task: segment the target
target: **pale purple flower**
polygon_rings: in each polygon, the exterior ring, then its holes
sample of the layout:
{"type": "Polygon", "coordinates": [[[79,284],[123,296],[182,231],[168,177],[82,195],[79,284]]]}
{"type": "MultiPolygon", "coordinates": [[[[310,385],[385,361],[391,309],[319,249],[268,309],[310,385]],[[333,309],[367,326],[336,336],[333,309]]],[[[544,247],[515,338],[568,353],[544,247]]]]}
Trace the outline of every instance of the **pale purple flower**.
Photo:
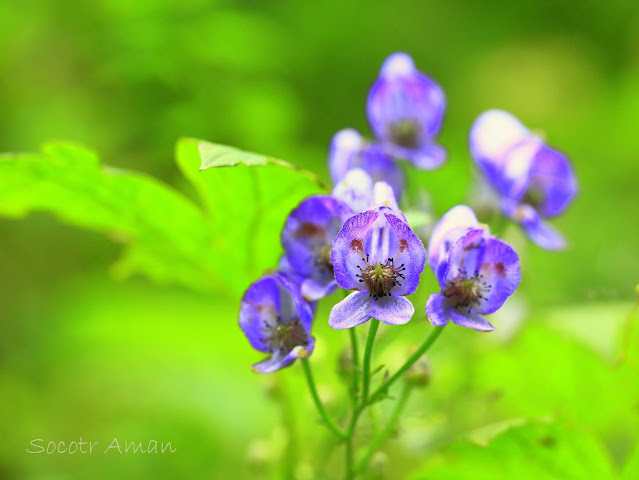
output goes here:
{"type": "Polygon", "coordinates": [[[478,224],[473,212],[467,206],[457,206],[450,210],[438,223],[433,233],[428,254],[429,263],[437,278],[442,292],[430,295],[426,305],[426,314],[431,323],[436,326],[443,326],[451,320],[456,324],[482,331],[492,330],[493,326],[482,316],[495,312],[516,289],[520,281],[520,269],[518,255],[509,245],[490,234],[487,229],[478,224]]]}
{"type": "Polygon", "coordinates": [[[378,78],[369,92],[367,103],[367,112],[370,125],[375,135],[393,156],[410,160],[417,168],[430,169],[438,167],[445,161],[446,155],[444,149],[435,143],[434,139],[440,129],[446,105],[445,97],[441,88],[431,79],[416,69],[411,57],[404,53],[395,53],[387,58],[382,67],[378,78]]]}
{"type": "Polygon", "coordinates": [[[315,340],[310,334],[314,306],[301,297],[299,285],[289,275],[276,273],[260,279],[251,285],[242,298],[239,320],[239,325],[247,337],[252,347],[261,352],[268,353],[270,357],[252,366],[257,373],[270,373],[290,365],[296,358],[309,358],[314,348],[315,340]]]}
{"type": "Polygon", "coordinates": [[[404,175],[392,158],[385,153],[381,145],[368,143],[357,130],[348,128],[336,133],[331,142],[329,157],[329,167],[334,184],[338,184],[343,181],[350,170],[358,168],[366,172],[373,182],[383,181],[391,185],[397,197],[401,197],[405,186],[404,175]]]}
{"type": "Polygon", "coordinates": [[[331,251],[331,258],[334,268],[337,284],[342,288],[356,291],[333,307],[329,316],[329,325],[334,329],[352,328],[373,318],[391,325],[406,324],[414,314],[414,306],[405,296],[414,292],[418,285],[420,275],[424,268],[426,254],[424,246],[406,223],[403,214],[397,210],[391,187],[379,181],[375,188],[376,198],[382,205],[354,216],[347,220],[334,241],[331,251]]]}
{"type": "Polygon", "coordinates": [[[331,245],[335,237],[340,230],[345,220],[351,216],[353,212],[348,205],[332,196],[320,195],[310,197],[301,202],[299,206],[290,213],[281,234],[281,239],[290,269],[303,278],[301,285],[301,293],[304,298],[312,301],[317,300],[331,293],[336,287],[330,256],[331,245]]]}
{"type": "Polygon", "coordinates": [[[502,209],[505,215],[521,224],[528,236],[541,247],[551,250],[565,248],[564,237],[543,219],[554,217],[562,213],[577,193],[577,183],[571,165],[565,155],[547,146],[542,139],[532,133],[512,115],[504,111],[492,110],[479,115],[472,128],[470,134],[470,146],[472,155],[489,182],[502,197],[502,209]]]}

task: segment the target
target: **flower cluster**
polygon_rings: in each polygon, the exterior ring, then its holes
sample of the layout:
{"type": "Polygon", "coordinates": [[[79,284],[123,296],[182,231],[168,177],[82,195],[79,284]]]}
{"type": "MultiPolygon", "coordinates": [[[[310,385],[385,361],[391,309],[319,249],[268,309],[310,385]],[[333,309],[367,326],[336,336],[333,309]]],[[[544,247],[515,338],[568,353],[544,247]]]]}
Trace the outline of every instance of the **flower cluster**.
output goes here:
{"type": "MultiPolygon", "coordinates": [[[[270,356],[253,367],[264,374],[290,365],[296,359],[310,356],[315,345],[311,332],[316,302],[336,291],[337,287],[351,292],[332,306],[327,323],[334,329],[351,329],[373,318],[389,325],[405,325],[415,315],[415,307],[407,297],[417,291],[426,261],[439,283],[439,291],[430,295],[425,305],[426,316],[436,328],[451,322],[482,332],[494,329],[484,316],[498,310],[517,288],[521,279],[518,254],[506,243],[491,233],[488,225],[479,222],[472,209],[464,204],[453,207],[437,222],[430,237],[421,240],[412,230],[397,201],[406,200],[407,181],[401,159],[422,170],[440,167],[447,157],[444,149],[435,142],[447,106],[442,89],[431,79],[417,70],[409,55],[397,52],[384,62],[379,75],[369,91],[366,109],[373,136],[371,141],[350,127],[335,134],[329,147],[329,169],[334,185],[332,193],[305,198],[287,217],[280,237],[284,253],[277,271],[250,285],[241,302],[240,325],[252,346],[270,356]]],[[[576,195],[576,180],[566,156],[551,148],[507,112],[487,111],[477,119],[470,130],[470,153],[491,187],[500,195],[502,214],[520,224],[534,242],[548,250],[564,247],[564,238],[544,221],[561,213],[576,195]]]]}

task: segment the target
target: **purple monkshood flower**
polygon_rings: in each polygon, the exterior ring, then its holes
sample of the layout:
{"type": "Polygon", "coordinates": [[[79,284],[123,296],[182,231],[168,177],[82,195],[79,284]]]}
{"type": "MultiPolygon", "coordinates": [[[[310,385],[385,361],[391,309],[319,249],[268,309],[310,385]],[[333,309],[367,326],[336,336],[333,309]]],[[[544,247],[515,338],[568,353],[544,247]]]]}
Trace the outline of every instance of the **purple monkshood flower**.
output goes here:
{"type": "Polygon", "coordinates": [[[301,293],[304,298],[311,301],[317,300],[331,293],[336,287],[330,255],[331,246],[334,239],[344,223],[353,213],[350,207],[342,201],[331,196],[320,195],[307,198],[303,201],[289,214],[281,235],[281,239],[290,268],[304,279],[301,283],[301,293]]]}
{"type": "Polygon", "coordinates": [[[426,251],[420,240],[408,226],[402,213],[397,210],[394,198],[389,198],[383,202],[379,201],[385,195],[392,197],[392,188],[381,181],[375,187],[376,200],[382,205],[354,216],[347,220],[333,243],[331,254],[337,285],[348,290],[356,290],[332,308],[329,317],[329,325],[335,329],[352,328],[374,318],[391,325],[399,325],[407,323],[414,315],[414,305],[404,297],[416,291],[425,263],[426,251]]]}
{"type": "Polygon", "coordinates": [[[368,143],[357,130],[348,128],[340,131],[333,136],[331,143],[329,157],[329,167],[333,182],[337,184],[344,180],[348,171],[354,168],[360,168],[368,174],[373,182],[384,181],[391,185],[397,197],[401,197],[405,184],[404,175],[392,158],[385,154],[381,145],[368,143]]]}
{"type": "Polygon", "coordinates": [[[301,297],[299,285],[289,276],[280,272],[261,278],[250,286],[242,298],[239,320],[239,325],[247,337],[252,347],[259,351],[271,354],[268,358],[254,365],[253,369],[259,373],[270,373],[290,365],[296,358],[306,358],[310,356],[314,348],[315,339],[310,335],[311,325],[314,313],[312,305],[301,297]]]}
{"type": "Polygon", "coordinates": [[[347,204],[352,209],[354,213],[360,213],[370,208],[373,204],[373,182],[369,175],[363,170],[359,168],[353,168],[347,172],[343,179],[335,185],[331,195],[347,204]]]}
{"type": "Polygon", "coordinates": [[[445,97],[441,88],[435,82],[415,68],[412,58],[404,53],[395,53],[387,58],[381,68],[380,75],[369,91],[367,103],[367,112],[370,125],[376,137],[380,140],[393,156],[410,160],[417,168],[430,169],[438,167],[445,161],[446,151],[433,141],[440,129],[446,105],[445,97]]]}
{"type": "Polygon", "coordinates": [[[512,115],[504,111],[492,110],[481,114],[473,124],[470,134],[470,147],[472,155],[489,182],[502,195],[502,209],[505,215],[518,222],[533,242],[546,249],[553,250],[565,248],[565,241],[561,234],[543,220],[559,215],[573,199],[577,192],[577,183],[571,166],[566,156],[548,146],[538,137],[533,134],[512,115]]]}
{"type": "Polygon", "coordinates": [[[499,309],[509,296],[513,294],[520,282],[520,269],[518,256],[510,246],[490,234],[487,228],[477,223],[477,219],[471,209],[465,206],[456,206],[441,218],[433,232],[429,246],[428,261],[436,276],[441,288],[441,293],[431,294],[426,304],[426,314],[431,323],[436,326],[444,326],[451,320],[456,324],[481,331],[487,331],[495,329],[482,315],[494,312],[499,309]]]}

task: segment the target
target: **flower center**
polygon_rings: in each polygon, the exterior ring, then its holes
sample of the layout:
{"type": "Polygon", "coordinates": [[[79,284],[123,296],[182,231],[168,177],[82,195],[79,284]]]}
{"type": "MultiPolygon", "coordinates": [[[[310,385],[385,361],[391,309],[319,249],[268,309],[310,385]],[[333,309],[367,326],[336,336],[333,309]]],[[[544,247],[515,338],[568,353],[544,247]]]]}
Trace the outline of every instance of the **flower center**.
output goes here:
{"type": "Polygon", "coordinates": [[[544,203],[545,199],[545,193],[541,188],[531,185],[526,191],[522,199],[522,203],[526,203],[536,209],[540,207],[544,203]]]}
{"type": "Polygon", "coordinates": [[[315,258],[315,267],[323,273],[329,274],[333,274],[334,268],[331,261],[331,244],[321,246],[315,258]]]}
{"type": "Polygon", "coordinates": [[[359,282],[364,284],[369,293],[376,301],[379,297],[390,296],[390,292],[393,287],[397,285],[401,286],[397,278],[406,278],[401,272],[405,270],[404,263],[397,267],[394,264],[394,259],[388,258],[385,263],[378,262],[373,264],[368,263],[368,254],[365,261],[367,265],[365,269],[358,266],[361,273],[356,276],[360,278],[359,282]]]}
{"type": "Polygon", "coordinates": [[[473,275],[469,277],[465,271],[461,271],[459,276],[446,282],[444,293],[448,305],[457,308],[466,308],[470,314],[471,307],[478,305],[481,300],[486,298],[482,295],[488,292],[492,288],[488,283],[483,280],[483,276],[476,270],[473,275]]]}
{"type": "Polygon", "coordinates": [[[299,318],[291,318],[288,323],[283,323],[279,317],[274,325],[264,325],[268,333],[267,340],[273,353],[278,353],[285,356],[297,346],[305,346],[308,342],[308,335],[299,318]]]}
{"type": "Polygon", "coordinates": [[[410,119],[401,119],[389,125],[389,137],[395,144],[406,148],[414,149],[418,147],[420,143],[421,131],[421,124],[410,119]]]}

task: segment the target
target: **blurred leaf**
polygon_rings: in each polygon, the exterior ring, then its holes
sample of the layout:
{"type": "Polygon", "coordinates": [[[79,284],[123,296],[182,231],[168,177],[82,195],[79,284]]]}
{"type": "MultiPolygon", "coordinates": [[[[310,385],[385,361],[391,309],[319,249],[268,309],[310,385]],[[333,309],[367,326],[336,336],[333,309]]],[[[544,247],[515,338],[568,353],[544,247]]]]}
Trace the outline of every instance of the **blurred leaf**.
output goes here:
{"type": "Polygon", "coordinates": [[[211,289],[215,284],[215,269],[209,258],[199,255],[211,247],[212,237],[202,214],[193,204],[179,193],[158,181],[143,174],[101,167],[96,154],[84,148],[64,143],[52,143],[44,146],[42,154],[8,154],[0,156],[0,214],[11,217],[22,217],[33,211],[50,212],[66,223],[79,227],[106,233],[116,240],[127,245],[123,258],[119,261],[114,270],[119,277],[137,273],[144,273],[156,281],[178,283],[201,289],[211,289]]]}
{"type": "Polygon", "coordinates": [[[639,476],[639,440],[638,440],[625,465],[622,472],[622,476],[623,480],[636,480],[639,476]]]}
{"type": "Polygon", "coordinates": [[[508,478],[527,479],[576,479],[593,478],[602,479],[615,478],[609,457],[596,441],[584,433],[560,425],[541,422],[533,422],[508,429],[498,435],[486,446],[468,441],[462,441],[449,448],[420,473],[412,477],[414,480],[425,479],[435,479],[439,480],[469,478],[478,479],[504,479],[508,478]]]}
{"type": "MultiPolygon", "coordinates": [[[[587,425],[606,437],[623,432],[628,435],[633,434],[634,422],[628,421],[634,417],[639,390],[636,371],[626,366],[615,367],[612,361],[607,361],[594,349],[581,343],[581,337],[556,332],[553,325],[559,321],[553,312],[548,315],[548,322],[538,321],[528,321],[518,337],[511,343],[481,357],[474,369],[474,383],[480,390],[494,392],[496,399],[495,407],[508,416],[538,417],[556,414],[580,425],[587,425]]],[[[604,315],[597,321],[606,323],[612,315],[604,315]]],[[[612,305],[610,311],[615,312],[619,309],[612,305]]],[[[593,320],[592,328],[597,328],[593,320]]]]}
{"type": "Polygon", "coordinates": [[[179,141],[177,147],[177,161],[182,172],[195,186],[208,213],[212,230],[219,233],[216,237],[216,253],[228,287],[240,291],[266,268],[276,267],[280,253],[280,232],[287,215],[304,198],[314,194],[325,193],[317,177],[286,162],[268,157],[241,151],[231,147],[209,143],[196,139],[184,138],[179,141]]]}
{"type": "Polygon", "coordinates": [[[177,283],[202,291],[238,294],[265,269],[275,267],[281,252],[279,233],[288,213],[305,197],[321,191],[315,177],[285,162],[225,147],[187,139],[178,144],[178,163],[184,174],[196,186],[208,213],[203,212],[183,195],[158,181],[143,174],[101,167],[96,154],[84,148],[64,143],[47,144],[41,154],[8,154],[0,156],[0,215],[22,217],[32,211],[52,212],[65,223],[105,233],[128,247],[113,271],[119,278],[140,272],[161,283],[177,283]],[[199,173],[201,163],[218,167],[239,165],[235,168],[217,168],[199,173]],[[200,160],[198,147],[202,147],[204,162],[200,160]]]}

